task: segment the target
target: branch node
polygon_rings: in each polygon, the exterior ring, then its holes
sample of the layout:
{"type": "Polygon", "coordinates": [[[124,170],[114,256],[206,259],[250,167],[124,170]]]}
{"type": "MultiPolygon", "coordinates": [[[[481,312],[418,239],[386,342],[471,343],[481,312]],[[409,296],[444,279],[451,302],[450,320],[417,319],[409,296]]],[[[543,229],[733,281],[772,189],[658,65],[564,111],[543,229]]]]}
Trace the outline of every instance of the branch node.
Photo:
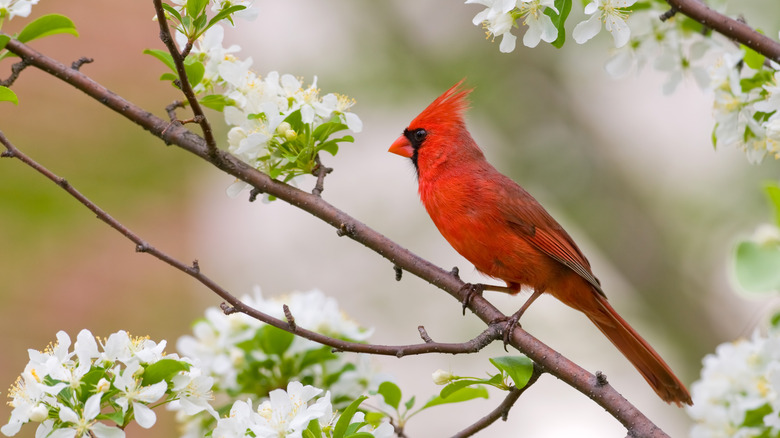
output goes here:
{"type": "Polygon", "coordinates": [[[75,61],[71,64],[71,69],[78,71],[84,64],[86,64],[94,62],[94,58],[85,57],[81,57],[75,61]]]}
{"type": "Polygon", "coordinates": [[[602,387],[608,385],[607,376],[600,371],[596,371],[595,375],[596,379],[596,384],[598,387],[602,387]]]}
{"type": "Polygon", "coordinates": [[[422,326],[418,326],[418,331],[420,335],[420,336],[424,341],[426,343],[435,343],[432,339],[427,333],[426,329],[421,325],[422,326]]]}
{"type": "Polygon", "coordinates": [[[144,242],[136,245],[136,252],[143,253],[148,252],[150,248],[148,244],[144,242]]]}
{"type": "Polygon", "coordinates": [[[11,74],[8,79],[4,80],[0,80],[0,86],[4,86],[9,87],[13,84],[18,77],[22,70],[23,70],[30,65],[27,60],[23,59],[22,60],[12,65],[11,70],[11,74]]]}
{"type": "Polygon", "coordinates": [[[0,152],[0,157],[9,158],[14,158],[15,156],[14,152],[11,150],[6,150],[1,153],[0,152]]]}
{"type": "Polygon", "coordinates": [[[227,302],[223,302],[219,305],[221,309],[225,315],[228,315],[239,312],[237,308],[226,303],[227,302]]]}
{"type": "Polygon", "coordinates": [[[200,269],[199,262],[197,259],[195,259],[192,264],[191,268],[194,273],[198,274],[200,273],[200,269]]]}
{"type": "Polygon", "coordinates": [[[455,266],[451,269],[450,274],[459,279],[460,279],[459,274],[459,268],[456,266],[455,266]]]}
{"type": "Polygon", "coordinates": [[[321,195],[324,190],[324,180],[325,176],[333,171],[333,168],[330,168],[323,165],[322,164],[318,154],[314,158],[315,162],[315,166],[312,170],[312,175],[316,176],[317,180],[314,189],[312,190],[312,194],[318,197],[321,197],[321,195]]]}
{"type": "Polygon", "coordinates": [[[397,281],[401,281],[403,273],[403,269],[399,266],[398,265],[394,265],[393,268],[395,272],[395,280],[397,281]]]}
{"type": "Polygon", "coordinates": [[[671,6],[670,9],[665,12],[659,16],[659,19],[663,22],[664,22],[674,17],[679,10],[676,6],[671,6]]]}
{"type": "Polygon", "coordinates": [[[255,187],[250,191],[249,202],[253,202],[256,201],[257,197],[258,196],[264,193],[263,192],[263,191],[255,187]]]}
{"type": "Polygon", "coordinates": [[[355,231],[355,229],[354,225],[350,224],[342,223],[337,230],[337,235],[340,237],[346,236],[350,236],[354,235],[355,231]]]}
{"type": "Polygon", "coordinates": [[[283,311],[289,327],[292,332],[296,332],[297,326],[295,320],[289,308],[286,304],[283,304],[283,311]]]}

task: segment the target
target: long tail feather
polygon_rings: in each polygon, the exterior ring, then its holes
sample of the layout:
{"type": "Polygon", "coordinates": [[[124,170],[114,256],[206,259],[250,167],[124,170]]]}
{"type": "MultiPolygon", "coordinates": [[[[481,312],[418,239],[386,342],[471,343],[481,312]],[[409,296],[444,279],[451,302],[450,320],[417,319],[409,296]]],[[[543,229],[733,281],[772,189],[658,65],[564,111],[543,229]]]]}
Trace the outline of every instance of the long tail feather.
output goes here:
{"type": "Polygon", "coordinates": [[[692,401],[688,391],[657,352],[615,311],[604,297],[598,294],[594,293],[595,298],[599,305],[595,307],[596,311],[584,312],[588,317],[600,330],[637,369],[655,391],[664,401],[678,405],[686,404],[691,405],[692,401]]]}

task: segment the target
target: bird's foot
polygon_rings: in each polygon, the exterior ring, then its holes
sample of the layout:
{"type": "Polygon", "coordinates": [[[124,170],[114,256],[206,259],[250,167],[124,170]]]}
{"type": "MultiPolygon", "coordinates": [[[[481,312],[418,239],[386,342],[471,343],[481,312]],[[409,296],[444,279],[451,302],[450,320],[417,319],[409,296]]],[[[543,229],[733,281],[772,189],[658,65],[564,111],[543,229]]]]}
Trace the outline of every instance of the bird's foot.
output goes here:
{"type": "Polygon", "coordinates": [[[506,322],[503,333],[503,342],[505,351],[508,351],[507,346],[510,343],[511,335],[515,328],[520,328],[521,326],[519,320],[523,313],[526,308],[522,308],[510,317],[506,319],[506,322]]]}
{"type": "Polygon", "coordinates": [[[459,294],[463,296],[462,305],[463,316],[465,315],[465,311],[474,295],[478,295],[481,296],[485,289],[485,284],[478,284],[466,283],[461,289],[461,293],[459,294]]]}

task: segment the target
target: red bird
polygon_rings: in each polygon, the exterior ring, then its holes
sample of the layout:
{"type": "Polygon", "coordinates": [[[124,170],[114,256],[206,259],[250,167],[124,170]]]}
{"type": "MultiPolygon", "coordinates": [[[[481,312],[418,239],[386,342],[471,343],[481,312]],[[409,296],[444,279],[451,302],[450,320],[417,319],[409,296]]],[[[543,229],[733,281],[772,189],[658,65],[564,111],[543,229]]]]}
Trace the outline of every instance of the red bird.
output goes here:
{"type": "Polygon", "coordinates": [[[542,293],[547,292],[565,304],[584,313],[638,370],[660,397],[668,403],[693,404],[688,391],[659,355],[610,305],[586,258],[569,235],[527,191],[490,165],[466,128],[463,117],[467,105],[466,98],[471,90],[461,88],[461,81],[438,98],[416,117],[392,145],[388,151],[411,159],[417,172],[420,198],[431,218],[445,239],[482,273],[505,282],[507,287],[486,287],[515,295],[524,286],[532,288],[533,294],[513,317],[515,323],[525,309],[542,293]]]}

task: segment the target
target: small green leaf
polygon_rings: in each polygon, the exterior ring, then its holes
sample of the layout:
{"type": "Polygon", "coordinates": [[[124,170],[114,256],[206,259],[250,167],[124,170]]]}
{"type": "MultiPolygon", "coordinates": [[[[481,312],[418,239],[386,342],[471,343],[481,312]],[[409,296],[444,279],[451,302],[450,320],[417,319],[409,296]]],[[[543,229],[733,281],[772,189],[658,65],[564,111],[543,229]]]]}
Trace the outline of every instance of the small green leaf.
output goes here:
{"type": "Polygon", "coordinates": [[[306,430],[304,430],[304,436],[306,436],[307,431],[312,438],[322,438],[322,431],[318,419],[314,419],[310,421],[306,430]]]}
{"type": "Polygon", "coordinates": [[[504,357],[490,358],[490,362],[500,370],[505,372],[510,376],[514,383],[516,388],[524,388],[533,373],[533,362],[525,356],[502,356],[504,357]]]}
{"type": "Polygon", "coordinates": [[[226,106],[231,106],[235,105],[235,101],[223,95],[207,95],[200,99],[199,101],[202,105],[206,107],[217,111],[222,112],[226,106]]]}
{"type": "Polygon", "coordinates": [[[208,4],[208,0],[188,0],[186,5],[187,13],[190,17],[199,17],[205,8],[208,4]]]}
{"type": "Polygon", "coordinates": [[[120,409],[119,411],[102,414],[98,415],[96,419],[103,420],[109,420],[113,422],[119,426],[124,426],[124,415],[120,409]]]}
{"type": "Polygon", "coordinates": [[[147,49],[142,52],[145,54],[151,55],[159,60],[169,67],[169,69],[175,73],[176,71],[175,65],[172,56],[168,52],[160,50],[154,49],[147,49]]]}
{"type": "Polygon", "coordinates": [[[755,70],[761,70],[765,61],[765,56],[748,47],[744,45],[740,45],[745,54],[743,58],[744,62],[751,68],[755,70]]]}
{"type": "Polygon", "coordinates": [[[544,13],[550,17],[553,24],[558,29],[558,35],[556,40],[551,43],[555,48],[560,48],[564,45],[566,37],[565,23],[572,7],[572,0],[555,0],[555,7],[560,13],[556,13],[552,8],[545,8],[544,13]]]}
{"type": "Polygon", "coordinates": [[[440,392],[440,398],[446,399],[458,391],[466,387],[486,384],[490,384],[490,380],[480,379],[461,379],[448,384],[440,392]]]}
{"type": "Polygon", "coordinates": [[[184,65],[188,80],[191,86],[195,86],[202,80],[205,73],[205,66],[201,62],[196,60],[193,56],[188,56],[185,61],[184,65]]]}
{"type": "Polygon", "coordinates": [[[769,199],[770,203],[773,208],[775,217],[775,224],[780,228],[780,185],[776,182],[770,182],[765,185],[765,190],[769,199]]]}
{"type": "Polygon", "coordinates": [[[4,86],[0,86],[0,102],[7,101],[11,102],[18,105],[18,97],[11,89],[4,86]]]}
{"type": "Polygon", "coordinates": [[[378,427],[382,420],[387,416],[382,413],[378,412],[366,412],[365,415],[365,420],[374,427],[378,427]]]}
{"type": "Polygon", "coordinates": [[[171,359],[161,359],[145,368],[142,378],[142,385],[146,386],[154,384],[164,380],[169,380],[176,374],[182,371],[186,371],[190,369],[190,365],[182,361],[171,359]]]}
{"type": "Polygon", "coordinates": [[[162,5],[163,9],[176,19],[177,21],[181,22],[182,18],[179,12],[175,8],[171,6],[166,3],[162,3],[162,5]]]}
{"type": "Polygon", "coordinates": [[[295,336],[291,333],[269,325],[264,327],[258,332],[259,340],[259,344],[262,350],[267,354],[273,354],[281,356],[289,349],[294,340],[295,336]]]}
{"type": "Polygon", "coordinates": [[[397,410],[399,406],[402,397],[402,393],[399,387],[395,383],[388,381],[380,383],[377,393],[381,395],[384,399],[385,403],[391,406],[397,410]]]}
{"type": "Polygon", "coordinates": [[[51,35],[64,33],[71,34],[75,36],[79,36],[74,24],[70,19],[63,15],[57,14],[49,14],[40,17],[25,26],[19,34],[17,40],[24,43],[40,38],[51,35]]]}
{"type": "Polygon", "coordinates": [[[407,411],[411,410],[415,403],[416,398],[413,396],[407,402],[406,401],[404,405],[407,411]]]}
{"type": "Polygon", "coordinates": [[[0,50],[3,49],[10,40],[12,38],[8,35],[2,34],[0,34],[0,50]]]}
{"type": "Polygon", "coordinates": [[[749,410],[745,413],[745,417],[742,424],[739,426],[748,428],[751,427],[765,427],[764,418],[765,416],[772,413],[773,409],[768,403],[754,409],[749,410]]]}
{"type": "Polygon", "coordinates": [[[445,398],[438,396],[434,397],[425,404],[421,409],[426,409],[435,406],[444,404],[455,403],[471,400],[477,398],[490,398],[487,389],[483,386],[468,386],[460,389],[450,394],[445,398]]]}
{"type": "Polygon", "coordinates": [[[345,438],[374,438],[374,434],[367,432],[359,432],[357,433],[351,434],[344,437],[345,438]]]}
{"type": "Polygon", "coordinates": [[[735,269],[736,279],[745,292],[763,294],[780,290],[780,244],[769,242],[763,245],[753,241],[744,241],[737,244],[735,259],[735,269]]]}
{"type": "Polygon", "coordinates": [[[367,397],[365,396],[361,396],[352,402],[342,413],[334,428],[333,434],[333,438],[344,438],[347,430],[359,406],[367,397]]]}
{"type": "Polygon", "coordinates": [[[218,12],[209,22],[204,31],[211,27],[223,19],[228,18],[229,20],[230,15],[241,10],[246,9],[246,6],[234,5],[227,8],[225,8],[218,12]]]}

